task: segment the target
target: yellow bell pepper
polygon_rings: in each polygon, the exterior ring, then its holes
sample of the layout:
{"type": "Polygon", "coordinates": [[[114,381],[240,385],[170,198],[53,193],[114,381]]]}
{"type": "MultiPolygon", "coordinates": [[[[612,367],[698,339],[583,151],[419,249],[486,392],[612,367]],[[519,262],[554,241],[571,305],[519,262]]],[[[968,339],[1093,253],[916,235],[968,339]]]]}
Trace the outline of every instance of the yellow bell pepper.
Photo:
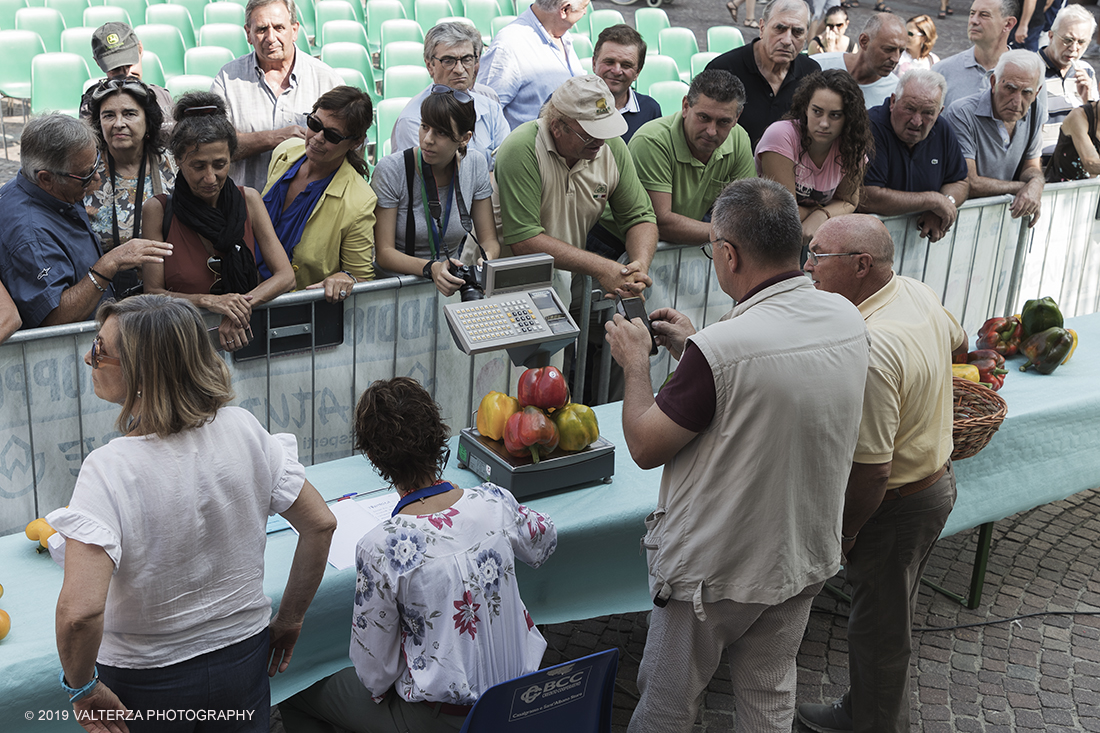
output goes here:
{"type": "Polygon", "coordinates": [[[505,426],[509,418],[520,409],[517,399],[496,391],[491,391],[482,399],[477,412],[476,426],[479,433],[494,440],[501,440],[504,434],[505,426]]]}
{"type": "Polygon", "coordinates": [[[1072,342],[1069,352],[1061,363],[1063,365],[1069,361],[1078,345],[1078,333],[1073,329],[1066,329],[1071,336],[1072,342]]]}
{"type": "Polygon", "coordinates": [[[980,372],[976,366],[969,364],[952,364],[952,375],[976,383],[980,383],[980,372]]]}

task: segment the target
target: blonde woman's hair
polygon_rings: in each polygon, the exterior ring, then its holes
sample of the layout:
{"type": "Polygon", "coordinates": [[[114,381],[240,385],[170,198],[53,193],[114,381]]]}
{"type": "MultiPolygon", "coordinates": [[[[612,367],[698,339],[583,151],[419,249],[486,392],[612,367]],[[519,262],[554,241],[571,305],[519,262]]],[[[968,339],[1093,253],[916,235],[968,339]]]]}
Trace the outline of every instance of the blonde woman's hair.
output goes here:
{"type": "Polygon", "coordinates": [[[116,426],[121,433],[128,432],[135,404],[140,397],[140,432],[164,437],[192,428],[197,428],[214,418],[218,410],[233,399],[229,371],[214,349],[203,320],[195,306],[185,300],[164,295],[138,295],[116,302],[108,302],[99,307],[96,318],[101,327],[112,316],[116,317],[119,334],[118,356],[126,385],[126,394],[116,426]]]}

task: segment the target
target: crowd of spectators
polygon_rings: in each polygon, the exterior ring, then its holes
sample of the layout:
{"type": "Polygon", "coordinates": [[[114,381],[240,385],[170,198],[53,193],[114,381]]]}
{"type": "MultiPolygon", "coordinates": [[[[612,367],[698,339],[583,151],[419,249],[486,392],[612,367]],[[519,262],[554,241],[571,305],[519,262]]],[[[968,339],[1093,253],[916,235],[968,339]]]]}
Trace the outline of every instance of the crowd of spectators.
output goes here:
{"type": "MultiPolygon", "coordinates": [[[[428,30],[422,57],[433,82],[408,102],[372,172],[364,156],[372,99],[295,45],[300,30],[293,0],[249,0],[245,28],[252,51],[226,64],[208,92],[191,92],[169,105],[166,91],[141,81],[141,42],[126,24],[108,23],[92,35],[92,52],[107,77],[86,90],[79,120],[55,113],[34,118],[23,128],[21,173],[0,189],[0,341],[16,330],[86,320],[99,308],[100,333],[87,357],[99,396],[122,405],[126,435],[221,439],[205,425],[216,412],[237,432],[252,434],[298,478],[286,496],[264,489],[252,514],[288,510],[326,544],[331,519],[291,456],[230,407],[228,377],[204,340],[197,307],[221,316],[216,345],[232,353],[251,342],[253,308],[293,289],[318,289],[337,304],[361,281],[396,275],[421,276],[450,298],[463,283],[452,268],[514,254],[548,253],[556,260],[555,285],[574,307],[585,296],[575,275],[589,275],[607,295],[644,296],[657,243],[702,246],[735,310],[701,333],[671,308],[651,313],[657,341],[682,363],[655,399],[649,382],[649,334],[617,315],[605,333],[622,375],[624,433],[630,454],[643,467],[665,466],[661,509],[646,522],[654,610],[631,731],[690,730],[696,700],[726,647],[738,650],[732,674],[740,719],[755,730],[789,730],[795,712],[792,668],[810,602],[845,554],[855,595],[850,626],[852,690],[832,706],[802,705],[797,715],[814,730],[907,730],[911,597],[956,495],[950,461],[950,355],[967,345],[966,335],[926,286],[893,273],[893,241],[876,215],[916,214],[921,234],[934,242],[946,236],[966,199],[1010,194],[1012,217],[1038,220],[1044,182],[1100,174],[1096,75],[1079,60],[1097,25],[1089,13],[1071,5],[1049,18],[1048,46],[1029,49],[1041,13],[1030,0],[972,0],[967,51],[938,60],[935,23],[926,14],[904,20],[881,5],[856,34],[843,7],[773,0],[761,14],[759,39],[714,58],[673,110],[632,88],[646,60],[647,42],[629,25],[610,26],[595,39],[591,75],[584,72],[568,32],[587,12],[588,0],[537,0],[485,48],[477,30],[449,21],[428,30]],[[212,370],[209,411],[186,430],[155,425],[158,388],[143,380],[135,333],[144,328],[212,370]],[[794,392],[789,375],[812,372],[816,388],[794,392]]],[[[518,596],[515,558],[537,566],[555,550],[554,525],[490,484],[464,491],[443,479],[447,430],[427,392],[409,378],[371,386],[356,412],[357,446],[403,496],[391,520],[359,542],[352,666],[292,698],[287,728],[323,720],[367,732],[415,719],[419,730],[454,730],[487,687],[538,667],[545,644],[518,596]],[[473,645],[469,572],[500,589],[488,612],[500,619],[473,645]],[[394,532],[452,548],[458,564],[422,554],[419,581],[405,582],[414,559],[394,555],[394,532]],[[417,610],[458,608],[455,626],[410,627],[417,610]],[[424,658],[423,637],[444,651],[424,658]]],[[[106,551],[111,532],[81,533],[74,512],[105,489],[82,471],[74,506],[58,517],[76,548],[71,576],[91,567],[98,615],[110,608],[109,651],[124,613],[106,600],[110,583],[136,598],[142,590],[106,551]]],[[[88,707],[121,705],[109,690],[141,683],[109,669],[100,688],[87,634],[65,634],[60,622],[65,691],[88,707]]],[[[319,573],[316,547],[291,620],[275,618],[273,648],[288,661],[301,619],[319,573]]],[[[233,634],[262,677],[266,634],[258,621],[233,634]]],[[[67,580],[58,616],[75,626],[86,609],[67,580]]],[[[140,654],[121,654],[118,668],[147,663],[140,654]]],[[[141,447],[142,462],[159,461],[158,449],[141,447]]]]}

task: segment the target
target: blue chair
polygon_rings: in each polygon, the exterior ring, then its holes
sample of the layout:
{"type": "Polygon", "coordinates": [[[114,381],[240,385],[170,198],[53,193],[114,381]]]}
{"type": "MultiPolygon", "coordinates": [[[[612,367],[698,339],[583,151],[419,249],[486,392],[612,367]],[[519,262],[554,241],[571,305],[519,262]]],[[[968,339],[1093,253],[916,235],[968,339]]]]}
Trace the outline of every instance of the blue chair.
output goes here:
{"type": "Polygon", "coordinates": [[[498,684],[483,693],[468,715],[460,733],[604,733],[611,732],[612,707],[618,659],[618,649],[610,649],[498,684]]]}

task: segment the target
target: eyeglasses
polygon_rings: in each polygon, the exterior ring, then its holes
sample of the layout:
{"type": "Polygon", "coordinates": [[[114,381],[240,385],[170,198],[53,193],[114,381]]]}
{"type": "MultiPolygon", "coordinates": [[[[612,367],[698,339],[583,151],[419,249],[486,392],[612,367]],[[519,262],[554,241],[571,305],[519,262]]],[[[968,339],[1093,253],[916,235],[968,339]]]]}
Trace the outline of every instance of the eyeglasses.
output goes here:
{"type": "Polygon", "coordinates": [[[316,133],[323,133],[325,140],[331,144],[337,145],[347,140],[353,139],[353,136],[347,135],[343,135],[331,128],[324,126],[320,120],[313,115],[313,112],[306,115],[307,128],[316,133]]]}
{"type": "Polygon", "coordinates": [[[825,26],[827,29],[834,30],[838,30],[844,28],[847,22],[841,22],[843,23],[833,24],[826,23],[825,26]]]}
{"type": "Polygon", "coordinates": [[[909,37],[923,37],[926,35],[922,32],[919,32],[909,31],[907,32],[909,37]]]}
{"type": "Polygon", "coordinates": [[[96,86],[91,95],[94,101],[98,101],[115,92],[126,92],[143,101],[147,99],[149,89],[144,84],[134,77],[123,77],[103,80],[96,86]]]}
{"type": "Polygon", "coordinates": [[[89,173],[83,176],[67,172],[54,172],[58,175],[70,178],[79,181],[83,187],[87,187],[98,172],[101,161],[101,152],[97,150],[96,160],[89,173]]]}
{"type": "Polygon", "coordinates": [[[215,279],[210,288],[209,293],[216,295],[220,295],[225,294],[225,288],[221,277],[222,261],[221,257],[215,256],[210,256],[206,263],[209,270],[215,275],[215,279]]]}
{"type": "Polygon", "coordinates": [[[807,259],[807,263],[817,267],[821,258],[841,256],[857,256],[866,253],[858,252],[836,253],[817,253],[809,250],[807,259]]]}
{"type": "Polygon", "coordinates": [[[1078,39],[1071,37],[1065,36],[1055,33],[1055,36],[1068,46],[1075,47],[1086,47],[1089,43],[1089,39],[1078,39]]]}
{"type": "Polygon", "coordinates": [[[120,366],[120,358],[110,356],[103,353],[103,342],[101,336],[96,336],[93,341],[90,352],[90,358],[93,369],[98,369],[103,364],[120,366]]]}
{"type": "Polygon", "coordinates": [[[474,55],[465,55],[461,57],[448,56],[440,57],[432,56],[432,59],[440,63],[448,71],[453,69],[457,63],[461,63],[466,69],[470,69],[478,62],[478,57],[474,55]]]}
{"type": "Polygon", "coordinates": [[[446,85],[440,84],[434,84],[430,90],[430,94],[437,95],[451,94],[459,102],[464,104],[473,101],[472,96],[465,91],[454,89],[446,85]]]}
{"type": "Polygon", "coordinates": [[[583,135],[575,130],[568,124],[562,121],[562,125],[576,136],[586,146],[601,140],[600,138],[591,137],[587,135],[583,135]]]}
{"type": "Polygon", "coordinates": [[[700,245],[700,249],[707,258],[713,261],[714,249],[724,243],[729,244],[732,248],[736,249],[734,244],[723,238],[717,238],[700,245]]]}

